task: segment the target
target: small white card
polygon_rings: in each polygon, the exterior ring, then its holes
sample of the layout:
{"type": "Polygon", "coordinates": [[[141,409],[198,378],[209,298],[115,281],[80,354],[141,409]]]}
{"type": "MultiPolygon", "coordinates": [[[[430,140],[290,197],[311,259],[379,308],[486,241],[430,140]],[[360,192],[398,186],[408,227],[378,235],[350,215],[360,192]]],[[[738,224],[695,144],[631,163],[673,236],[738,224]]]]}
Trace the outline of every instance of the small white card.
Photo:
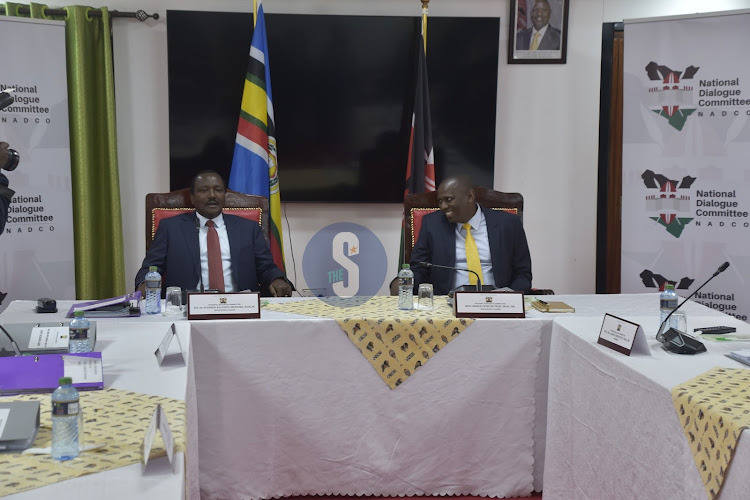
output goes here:
{"type": "Polygon", "coordinates": [[[187,359],[185,359],[185,354],[180,342],[179,337],[177,334],[175,323],[172,323],[169,329],[165,335],[155,353],[159,365],[161,366],[168,353],[172,339],[175,338],[177,342],[181,356],[184,362],[187,363],[187,359]]]}
{"type": "Polygon", "coordinates": [[[142,462],[145,467],[148,462],[151,449],[158,427],[159,411],[160,407],[159,403],[152,416],[149,426],[145,432],[144,439],[141,446],[142,450],[142,462]]]}
{"type": "Polygon", "coordinates": [[[2,436],[7,422],[10,414],[10,408],[2,408],[4,409],[0,409],[0,436],[2,436]]]}
{"type": "Polygon", "coordinates": [[[260,318],[260,294],[257,292],[238,292],[234,293],[193,293],[188,295],[188,320],[203,319],[245,319],[260,318]]]}
{"type": "Polygon", "coordinates": [[[69,326],[47,326],[45,327],[33,327],[28,346],[28,350],[41,349],[58,349],[67,348],[69,344],[69,326]]]}
{"type": "Polygon", "coordinates": [[[520,292],[486,291],[456,291],[454,294],[454,313],[456,317],[470,317],[507,318],[525,318],[524,294],[520,292]]]}
{"type": "Polygon", "coordinates": [[[145,467],[148,462],[150,453],[157,430],[161,433],[169,463],[171,464],[174,451],[174,439],[167,419],[166,414],[160,404],[157,404],[148,428],[144,436],[144,440],[141,445],[142,451],[142,462],[145,467]]]}
{"type": "Polygon", "coordinates": [[[70,355],[63,355],[64,369],[64,377],[71,377],[74,384],[83,383],[99,383],[103,382],[102,362],[100,358],[94,358],[70,355]]]}
{"type": "Polygon", "coordinates": [[[159,411],[159,428],[164,444],[170,465],[172,461],[174,450],[174,438],[170,428],[168,420],[163,408],[159,405],[158,409],[159,411]]]}
{"type": "Polygon", "coordinates": [[[597,343],[629,356],[632,353],[648,355],[651,356],[651,352],[646,339],[645,333],[640,325],[607,313],[605,314],[597,343]]]}

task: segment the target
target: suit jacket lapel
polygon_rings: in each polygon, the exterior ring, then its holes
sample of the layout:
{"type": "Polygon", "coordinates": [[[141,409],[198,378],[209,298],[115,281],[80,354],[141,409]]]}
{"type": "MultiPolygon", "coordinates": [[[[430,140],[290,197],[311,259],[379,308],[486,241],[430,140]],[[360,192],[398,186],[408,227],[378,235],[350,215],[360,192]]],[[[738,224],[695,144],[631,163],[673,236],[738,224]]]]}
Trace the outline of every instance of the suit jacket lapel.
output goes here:
{"type": "Polygon", "coordinates": [[[446,241],[447,245],[445,249],[448,259],[448,265],[456,267],[456,228],[455,224],[450,222],[443,216],[441,219],[442,223],[441,228],[443,232],[442,238],[437,241],[446,241]]]}
{"type": "Polygon", "coordinates": [[[493,272],[496,267],[495,260],[501,256],[500,239],[498,236],[500,230],[498,218],[494,216],[497,215],[490,209],[482,207],[482,210],[485,217],[485,221],[487,228],[487,233],[490,250],[492,264],[493,266],[493,272]]]}
{"type": "Polygon", "coordinates": [[[195,215],[191,217],[185,217],[181,225],[185,246],[186,249],[193,267],[193,273],[196,284],[200,279],[200,275],[201,271],[200,266],[200,250],[198,237],[195,220],[196,221],[195,215]]]}
{"type": "Polygon", "coordinates": [[[236,231],[237,228],[235,223],[236,219],[224,213],[223,218],[226,228],[230,249],[230,257],[232,273],[235,285],[241,290],[238,273],[238,267],[235,263],[240,254],[240,249],[239,236],[236,231]]]}

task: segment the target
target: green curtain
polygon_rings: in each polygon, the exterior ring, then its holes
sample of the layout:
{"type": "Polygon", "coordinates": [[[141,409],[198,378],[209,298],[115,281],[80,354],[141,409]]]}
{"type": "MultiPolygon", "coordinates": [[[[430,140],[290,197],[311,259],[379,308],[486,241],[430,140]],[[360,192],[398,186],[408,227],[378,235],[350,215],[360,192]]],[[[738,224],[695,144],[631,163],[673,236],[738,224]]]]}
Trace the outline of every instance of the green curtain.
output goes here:
{"type": "MultiPolygon", "coordinates": [[[[97,299],[111,297],[125,293],[126,287],[117,153],[113,61],[109,11],[101,7],[102,17],[90,17],[91,7],[71,6],[62,8],[67,11],[66,22],[67,75],[68,85],[69,113],[76,275],[76,292],[78,298],[97,299]]],[[[31,17],[53,19],[43,13],[45,5],[31,3],[31,17]]],[[[7,15],[18,15],[19,3],[5,3],[7,15]]]]}

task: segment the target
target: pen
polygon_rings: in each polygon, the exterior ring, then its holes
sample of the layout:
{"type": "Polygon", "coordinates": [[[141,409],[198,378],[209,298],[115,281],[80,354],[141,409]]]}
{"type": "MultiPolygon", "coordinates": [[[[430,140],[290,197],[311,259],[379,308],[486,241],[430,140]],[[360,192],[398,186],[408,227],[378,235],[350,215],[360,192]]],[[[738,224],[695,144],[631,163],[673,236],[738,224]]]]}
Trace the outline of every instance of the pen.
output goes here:
{"type": "Polygon", "coordinates": [[[742,338],[722,337],[717,337],[713,339],[719,341],[750,341],[750,338],[742,338]]]}
{"type": "Polygon", "coordinates": [[[539,303],[543,304],[544,305],[548,305],[547,302],[544,301],[540,299],[537,299],[539,303]]]}

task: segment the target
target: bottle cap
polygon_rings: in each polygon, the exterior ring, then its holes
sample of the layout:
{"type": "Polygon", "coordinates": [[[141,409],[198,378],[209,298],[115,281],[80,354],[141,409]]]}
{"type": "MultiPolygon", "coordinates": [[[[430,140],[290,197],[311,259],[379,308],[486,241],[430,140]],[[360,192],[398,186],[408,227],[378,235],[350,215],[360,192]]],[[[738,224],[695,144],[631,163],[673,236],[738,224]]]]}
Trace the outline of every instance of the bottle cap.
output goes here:
{"type": "Polygon", "coordinates": [[[85,316],[85,312],[81,310],[77,310],[79,311],[75,311],[74,314],[75,317],[83,317],[85,316]]]}
{"type": "Polygon", "coordinates": [[[158,270],[157,266],[150,266],[149,269],[149,271],[156,271],[158,270]]]}
{"type": "Polygon", "coordinates": [[[59,384],[60,386],[67,385],[71,385],[72,383],[72,378],[70,377],[61,377],[59,380],[59,384]]]}
{"type": "Polygon", "coordinates": [[[670,290],[674,290],[674,285],[672,284],[666,284],[665,289],[670,290]]]}
{"type": "Polygon", "coordinates": [[[402,265],[402,269],[408,269],[410,268],[410,264],[406,263],[405,263],[403,264],[402,265]]]}

